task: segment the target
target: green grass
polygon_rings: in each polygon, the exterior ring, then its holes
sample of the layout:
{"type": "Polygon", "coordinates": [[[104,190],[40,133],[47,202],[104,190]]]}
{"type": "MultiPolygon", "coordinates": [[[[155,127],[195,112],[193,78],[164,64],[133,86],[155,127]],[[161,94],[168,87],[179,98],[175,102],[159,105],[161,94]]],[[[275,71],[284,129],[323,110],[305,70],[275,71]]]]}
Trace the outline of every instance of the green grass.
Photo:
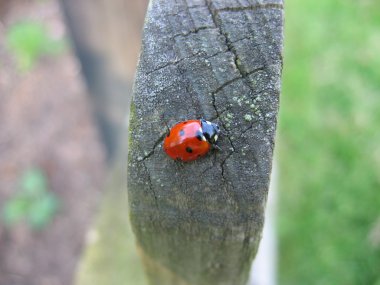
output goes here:
{"type": "Polygon", "coordinates": [[[25,71],[30,70],[41,56],[58,54],[64,50],[65,44],[63,40],[53,39],[49,34],[43,23],[32,21],[23,21],[25,22],[20,22],[13,25],[7,30],[6,37],[6,43],[8,48],[16,60],[18,66],[21,71],[25,71]]]}
{"type": "Polygon", "coordinates": [[[2,207],[1,217],[6,226],[11,227],[21,222],[25,222],[29,227],[35,230],[42,230],[52,222],[57,212],[59,205],[59,201],[55,194],[48,189],[47,177],[41,169],[34,168],[26,170],[20,178],[20,189],[11,198],[7,200],[3,208],[2,207]]]}
{"type": "Polygon", "coordinates": [[[317,1],[287,0],[286,5],[285,57],[279,129],[280,183],[280,275],[279,285],[316,284],[361,284],[365,285],[380,284],[380,233],[374,235],[375,227],[380,228],[380,32],[380,3],[376,1],[321,0],[317,1]]]}

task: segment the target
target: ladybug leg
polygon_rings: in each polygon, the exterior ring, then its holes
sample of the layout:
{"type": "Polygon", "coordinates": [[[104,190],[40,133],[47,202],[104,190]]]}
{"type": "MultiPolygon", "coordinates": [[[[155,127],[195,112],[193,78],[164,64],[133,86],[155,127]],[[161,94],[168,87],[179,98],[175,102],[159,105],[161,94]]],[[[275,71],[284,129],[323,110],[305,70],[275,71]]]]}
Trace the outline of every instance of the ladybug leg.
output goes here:
{"type": "Polygon", "coordinates": [[[213,148],[219,150],[217,151],[222,151],[222,150],[218,145],[214,144],[212,144],[212,146],[213,148]]]}

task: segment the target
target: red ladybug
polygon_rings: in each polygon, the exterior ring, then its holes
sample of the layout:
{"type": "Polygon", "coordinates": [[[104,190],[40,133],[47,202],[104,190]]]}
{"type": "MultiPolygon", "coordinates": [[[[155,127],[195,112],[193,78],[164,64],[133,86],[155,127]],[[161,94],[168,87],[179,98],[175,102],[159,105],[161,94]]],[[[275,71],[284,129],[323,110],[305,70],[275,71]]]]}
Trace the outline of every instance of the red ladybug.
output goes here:
{"type": "Polygon", "coordinates": [[[163,147],[165,152],[173,159],[185,161],[191,161],[205,155],[210,149],[212,147],[219,149],[219,148],[216,144],[220,130],[219,126],[216,124],[202,119],[200,120],[189,120],[178,123],[171,128],[164,141],[163,147]]]}

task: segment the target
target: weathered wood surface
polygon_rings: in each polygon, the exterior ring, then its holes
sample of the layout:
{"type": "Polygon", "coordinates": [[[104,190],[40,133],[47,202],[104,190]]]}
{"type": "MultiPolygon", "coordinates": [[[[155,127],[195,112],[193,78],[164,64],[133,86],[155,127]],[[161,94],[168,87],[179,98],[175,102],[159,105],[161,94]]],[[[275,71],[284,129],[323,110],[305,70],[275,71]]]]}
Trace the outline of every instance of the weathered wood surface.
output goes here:
{"type": "Polygon", "coordinates": [[[281,0],[209,0],[153,0],[149,6],[144,29],[143,46],[137,74],[131,111],[128,171],[128,185],[131,221],[151,284],[181,284],[202,285],[225,284],[236,285],[245,284],[250,266],[258,247],[264,220],[264,211],[270,176],[280,89],[280,81],[282,65],[282,43],[283,5],[281,0]],[[162,149],[162,141],[169,127],[179,121],[194,118],[204,118],[219,123],[224,133],[220,138],[219,144],[223,151],[213,151],[207,156],[192,163],[179,163],[166,156],[162,149]]]}

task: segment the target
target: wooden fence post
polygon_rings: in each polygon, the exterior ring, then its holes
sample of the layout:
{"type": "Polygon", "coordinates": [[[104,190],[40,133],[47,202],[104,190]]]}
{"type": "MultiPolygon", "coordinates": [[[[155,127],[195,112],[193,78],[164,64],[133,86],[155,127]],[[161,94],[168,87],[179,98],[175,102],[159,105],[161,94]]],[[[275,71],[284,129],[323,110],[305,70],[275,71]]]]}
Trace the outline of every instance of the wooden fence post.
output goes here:
{"type": "Polygon", "coordinates": [[[149,6],[145,24],[142,50],[134,90],[134,96],[131,109],[128,169],[128,186],[131,222],[151,285],[212,285],[216,284],[241,285],[246,283],[251,262],[255,255],[260,240],[264,219],[264,212],[270,176],[280,90],[280,81],[282,65],[282,42],[283,8],[282,0],[186,0],[152,0],[149,6]],[[222,151],[214,151],[205,157],[190,163],[177,162],[166,156],[162,149],[162,141],[169,128],[179,120],[202,118],[220,123],[223,132],[218,143],[222,151]]]}

